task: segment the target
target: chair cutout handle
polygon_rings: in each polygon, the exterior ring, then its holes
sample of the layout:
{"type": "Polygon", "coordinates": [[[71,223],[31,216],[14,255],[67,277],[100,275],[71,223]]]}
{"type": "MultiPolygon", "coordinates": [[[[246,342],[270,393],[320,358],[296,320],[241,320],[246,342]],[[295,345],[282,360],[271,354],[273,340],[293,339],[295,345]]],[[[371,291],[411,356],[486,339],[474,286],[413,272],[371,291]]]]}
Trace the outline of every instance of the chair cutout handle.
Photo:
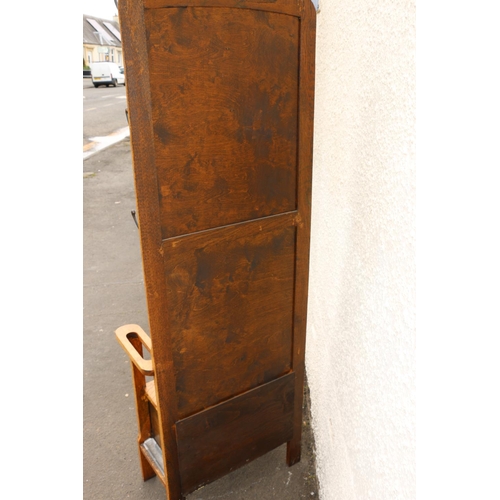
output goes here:
{"type": "Polygon", "coordinates": [[[151,339],[140,326],[131,324],[119,327],[115,332],[118,341],[136,367],[140,370],[143,375],[151,376],[154,375],[152,361],[144,359],[140,353],[136,349],[129,339],[134,338],[138,338],[147,350],[151,353],[151,339]]]}

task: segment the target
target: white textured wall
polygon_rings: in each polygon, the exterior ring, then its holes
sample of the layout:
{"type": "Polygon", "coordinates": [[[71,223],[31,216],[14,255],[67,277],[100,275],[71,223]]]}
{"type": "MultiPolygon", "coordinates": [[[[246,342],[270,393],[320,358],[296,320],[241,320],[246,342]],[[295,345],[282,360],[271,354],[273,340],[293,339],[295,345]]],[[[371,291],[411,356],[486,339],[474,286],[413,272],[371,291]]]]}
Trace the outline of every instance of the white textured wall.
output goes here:
{"type": "Polygon", "coordinates": [[[323,500],[370,499],[393,500],[415,499],[415,146],[415,1],[397,0],[321,0],[317,22],[316,101],[309,315],[306,362],[311,398],[321,496],[323,500]]]}

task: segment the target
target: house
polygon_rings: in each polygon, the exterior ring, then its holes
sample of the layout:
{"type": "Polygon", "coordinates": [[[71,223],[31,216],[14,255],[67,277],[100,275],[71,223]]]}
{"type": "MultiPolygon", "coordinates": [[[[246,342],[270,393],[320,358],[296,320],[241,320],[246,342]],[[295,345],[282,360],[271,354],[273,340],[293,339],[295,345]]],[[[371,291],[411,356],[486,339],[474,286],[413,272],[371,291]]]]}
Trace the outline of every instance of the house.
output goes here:
{"type": "Polygon", "coordinates": [[[84,67],[90,65],[90,63],[98,61],[106,61],[115,62],[120,65],[123,65],[121,39],[119,23],[117,16],[112,20],[103,19],[93,16],[83,15],[83,55],[84,67]]]}

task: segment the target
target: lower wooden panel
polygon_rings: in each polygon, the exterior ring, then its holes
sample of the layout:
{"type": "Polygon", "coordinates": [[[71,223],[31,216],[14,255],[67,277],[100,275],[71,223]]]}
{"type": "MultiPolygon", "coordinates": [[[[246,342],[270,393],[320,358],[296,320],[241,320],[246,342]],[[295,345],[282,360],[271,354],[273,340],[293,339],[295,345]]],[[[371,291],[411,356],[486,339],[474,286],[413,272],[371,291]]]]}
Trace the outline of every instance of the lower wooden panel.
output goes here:
{"type": "Polygon", "coordinates": [[[296,212],[291,212],[184,236],[163,241],[166,286],[169,309],[165,326],[172,339],[172,352],[176,384],[178,420],[183,419],[284,375],[291,370],[296,231],[295,222],[296,212]]]}
{"type": "Polygon", "coordinates": [[[200,486],[212,481],[279,446],[293,438],[294,373],[290,373],[277,379],[213,407],[179,421],[176,424],[181,482],[183,494],[190,493],[200,486]]]}

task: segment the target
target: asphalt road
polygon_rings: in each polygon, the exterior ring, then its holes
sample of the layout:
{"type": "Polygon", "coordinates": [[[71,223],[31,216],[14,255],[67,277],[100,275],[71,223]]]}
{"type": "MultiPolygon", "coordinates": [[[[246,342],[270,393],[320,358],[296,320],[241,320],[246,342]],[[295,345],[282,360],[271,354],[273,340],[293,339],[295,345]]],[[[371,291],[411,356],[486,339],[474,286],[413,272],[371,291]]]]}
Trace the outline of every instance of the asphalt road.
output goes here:
{"type": "Polygon", "coordinates": [[[90,78],[83,78],[83,141],[84,151],[89,149],[89,145],[98,142],[94,139],[107,137],[128,125],[125,112],[127,106],[126,87],[122,85],[115,87],[109,87],[101,86],[97,88],[94,87],[90,78]]]}

